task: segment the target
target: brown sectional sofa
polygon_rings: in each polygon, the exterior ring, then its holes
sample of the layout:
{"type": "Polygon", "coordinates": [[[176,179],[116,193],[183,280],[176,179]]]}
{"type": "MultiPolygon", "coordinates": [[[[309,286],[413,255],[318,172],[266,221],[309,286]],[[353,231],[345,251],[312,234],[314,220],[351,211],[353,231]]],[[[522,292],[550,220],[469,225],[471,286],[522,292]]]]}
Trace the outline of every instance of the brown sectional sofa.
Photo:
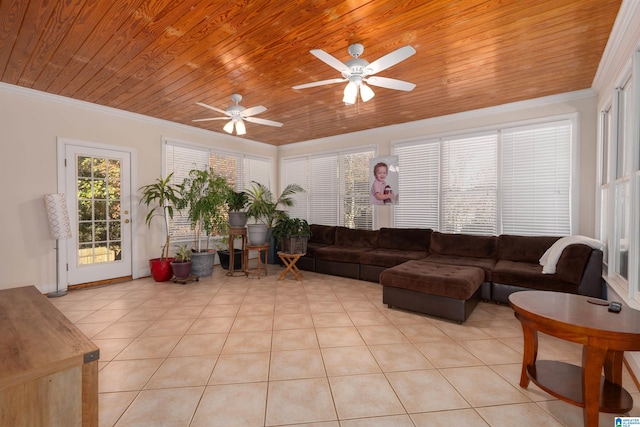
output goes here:
{"type": "Polygon", "coordinates": [[[459,321],[465,321],[475,305],[468,303],[479,299],[508,303],[508,296],[513,292],[529,289],[561,291],[605,299],[602,277],[602,251],[580,244],[568,245],[558,261],[556,274],[543,274],[538,260],[560,236],[517,236],[513,235],[485,236],[445,233],[424,229],[383,228],[373,231],[311,224],[312,235],[309,241],[306,255],[299,260],[298,266],[304,270],[376,282],[381,282],[381,274],[386,271],[382,278],[384,303],[402,308],[429,313],[459,321]],[[450,276],[466,284],[464,276],[474,276],[480,284],[469,285],[455,297],[449,296],[451,290],[443,288],[443,283],[456,286],[450,276]],[[442,268],[440,275],[434,265],[460,267],[458,272],[449,268],[442,268]],[[422,271],[430,280],[417,279],[422,271]],[[477,276],[476,269],[481,269],[484,275],[477,276]]]}

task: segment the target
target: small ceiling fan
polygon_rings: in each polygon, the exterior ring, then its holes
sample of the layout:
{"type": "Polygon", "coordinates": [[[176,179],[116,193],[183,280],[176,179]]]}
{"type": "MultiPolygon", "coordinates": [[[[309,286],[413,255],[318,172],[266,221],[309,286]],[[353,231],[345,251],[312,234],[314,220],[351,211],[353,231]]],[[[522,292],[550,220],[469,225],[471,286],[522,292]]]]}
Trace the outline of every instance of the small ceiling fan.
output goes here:
{"type": "Polygon", "coordinates": [[[222,128],[229,133],[233,133],[234,127],[237,135],[242,135],[246,134],[246,129],[244,121],[259,124],[277,127],[281,127],[282,123],[270,120],[255,117],[251,117],[267,110],[265,106],[260,105],[248,108],[238,105],[242,98],[240,94],[234,94],[230,97],[235,104],[230,106],[225,110],[220,109],[197,101],[196,104],[227,116],[225,117],[218,117],[198,119],[194,119],[193,122],[199,122],[217,120],[225,120],[232,119],[222,128]]]}
{"type": "Polygon", "coordinates": [[[408,58],[417,52],[410,46],[405,46],[386,55],[371,63],[361,58],[364,48],[362,44],[353,44],[348,47],[349,54],[354,58],[344,63],[321,49],[316,49],[309,51],[316,57],[341,73],[342,77],[293,86],[293,89],[301,89],[348,81],[344,91],[343,103],[348,104],[355,104],[358,91],[364,103],[374,97],[374,91],[366,84],[390,89],[406,91],[412,91],[416,85],[405,81],[383,77],[379,77],[374,75],[408,58]]]}

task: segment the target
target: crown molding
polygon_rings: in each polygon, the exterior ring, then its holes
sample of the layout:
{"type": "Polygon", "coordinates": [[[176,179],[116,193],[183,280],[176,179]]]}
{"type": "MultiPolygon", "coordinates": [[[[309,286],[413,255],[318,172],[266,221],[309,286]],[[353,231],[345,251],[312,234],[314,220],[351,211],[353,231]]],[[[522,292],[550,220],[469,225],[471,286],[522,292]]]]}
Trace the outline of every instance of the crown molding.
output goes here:
{"type": "Polygon", "coordinates": [[[591,87],[600,95],[610,93],[616,84],[616,79],[629,67],[631,55],[634,49],[640,48],[640,2],[636,0],[623,0],[597,70],[591,87]]]}
{"type": "MultiPolygon", "coordinates": [[[[238,137],[220,132],[211,131],[166,120],[159,119],[148,116],[84,101],[78,100],[71,98],[52,94],[41,91],[10,84],[0,82],[0,92],[11,93],[31,98],[68,106],[85,110],[97,113],[106,114],[117,117],[140,122],[151,125],[164,126],[178,130],[190,132],[234,142],[238,142],[238,137]]],[[[242,137],[242,142],[258,146],[271,145],[242,137]]]]}
{"type": "Polygon", "coordinates": [[[403,131],[457,121],[461,121],[503,113],[572,101],[582,99],[594,97],[598,94],[592,89],[581,90],[505,104],[468,111],[416,121],[382,127],[328,137],[294,143],[278,147],[281,148],[295,148],[313,146],[340,141],[346,138],[358,138],[370,136],[379,137],[380,132],[388,132],[392,135],[394,131],[403,130],[403,131]]]}

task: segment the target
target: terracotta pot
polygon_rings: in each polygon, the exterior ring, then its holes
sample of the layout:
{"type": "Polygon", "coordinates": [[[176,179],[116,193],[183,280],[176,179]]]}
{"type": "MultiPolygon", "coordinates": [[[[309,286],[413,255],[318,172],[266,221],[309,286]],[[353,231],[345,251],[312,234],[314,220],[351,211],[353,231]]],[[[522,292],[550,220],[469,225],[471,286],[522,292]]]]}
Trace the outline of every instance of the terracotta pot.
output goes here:
{"type": "Polygon", "coordinates": [[[173,258],[157,258],[149,260],[150,269],[152,276],[156,282],[162,282],[170,280],[173,276],[173,271],[170,263],[175,260],[173,258]]]}

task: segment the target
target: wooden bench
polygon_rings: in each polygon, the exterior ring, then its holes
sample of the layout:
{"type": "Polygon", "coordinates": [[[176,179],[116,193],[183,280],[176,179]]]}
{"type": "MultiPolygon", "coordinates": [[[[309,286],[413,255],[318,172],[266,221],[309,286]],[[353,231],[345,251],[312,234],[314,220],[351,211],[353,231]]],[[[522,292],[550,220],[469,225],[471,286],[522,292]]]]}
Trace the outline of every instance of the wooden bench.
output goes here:
{"type": "Polygon", "coordinates": [[[389,306],[441,317],[461,323],[466,321],[480,299],[480,288],[484,278],[484,271],[477,267],[441,264],[420,260],[411,260],[385,270],[380,274],[380,283],[383,287],[383,303],[389,306]]]}

